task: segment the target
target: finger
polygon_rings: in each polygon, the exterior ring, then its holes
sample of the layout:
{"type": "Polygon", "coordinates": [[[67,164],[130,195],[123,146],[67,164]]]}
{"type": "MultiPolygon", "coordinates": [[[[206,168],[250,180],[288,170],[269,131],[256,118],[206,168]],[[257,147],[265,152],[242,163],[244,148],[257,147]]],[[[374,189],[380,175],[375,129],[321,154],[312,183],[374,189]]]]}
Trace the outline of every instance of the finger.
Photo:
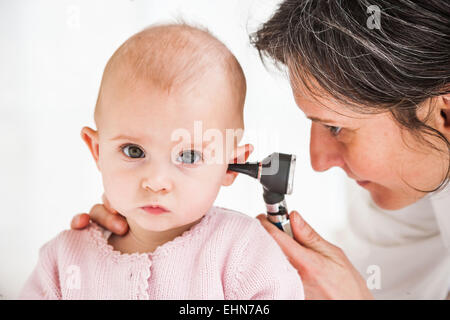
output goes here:
{"type": "Polygon", "coordinates": [[[73,217],[72,221],[71,222],[71,229],[78,230],[83,229],[89,225],[90,219],[89,215],[85,213],[81,214],[79,214],[73,217]]]}
{"type": "Polygon", "coordinates": [[[297,242],[310,249],[322,254],[328,256],[334,255],[335,251],[335,246],[330,243],[322,238],[300,215],[297,211],[292,211],[289,217],[294,238],[297,242]]]}
{"type": "Polygon", "coordinates": [[[261,223],[266,230],[274,239],[278,244],[288,259],[291,264],[301,273],[303,273],[304,267],[307,266],[310,269],[315,267],[317,259],[313,256],[318,254],[308,249],[303,247],[287,234],[279,229],[274,225],[267,219],[266,215],[262,214],[257,216],[257,218],[261,223]]]}
{"type": "Polygon", "coordinates": [[[128,225],[124,217],[119,214],[115,214],[110,212],[105,206],[100,204],[95,204],[92,208],[89,214],[91,219],[103,227],[118,235],[124,235],[128,230],[128,225]]]}

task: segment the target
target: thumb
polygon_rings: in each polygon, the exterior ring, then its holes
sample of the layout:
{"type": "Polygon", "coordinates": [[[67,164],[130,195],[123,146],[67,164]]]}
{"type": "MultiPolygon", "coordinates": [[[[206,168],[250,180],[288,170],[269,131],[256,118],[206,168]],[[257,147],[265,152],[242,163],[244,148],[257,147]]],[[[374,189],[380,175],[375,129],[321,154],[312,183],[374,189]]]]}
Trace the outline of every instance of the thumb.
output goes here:
{"type": "Polygon", "coordinates": [[[333,251],[333,245],[325,240],[302,218],[298,212],[292,211],[289,217],[294,238],[298,242],[305,247],[322,254],[329,256],[333,251]]]}

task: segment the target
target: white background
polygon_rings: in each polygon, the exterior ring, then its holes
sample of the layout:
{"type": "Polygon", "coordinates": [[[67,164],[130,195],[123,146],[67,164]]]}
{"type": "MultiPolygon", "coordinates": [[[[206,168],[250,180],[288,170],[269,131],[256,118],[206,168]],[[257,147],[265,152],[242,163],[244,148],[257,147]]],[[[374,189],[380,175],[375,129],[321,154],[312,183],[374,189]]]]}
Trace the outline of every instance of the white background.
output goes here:
{"type": "MultiPolygon", "coordinates": [[[[67,229],[74,214],[89,211],[94,204],[100,202],[102,191],[101,177],[87,148],[80,137],[81,127],[87,125],[94,128],[93,112],[103,69],[107,60],[118,46],[133,34],[155,22],[174,22],[178,18],[205,26],[231,49],[242,65],[247,78],[248,90],[245,111],[246,132],[244,142],[253,144],[256,150],[248,161],[260,160],[274,151],[297,154],[297,162],[293,195],[287,197],[288,208],[297,210],[327,239],[333,239],[336,230],[345,224],[345,174],[336,168],[320,174],[312,172],[309,161],[309,122],[295,105],[287,80],[278,73],[266,70],[248,40],[248,34],[268,18],[275,9],[277,0],[192,0],[188,1],[112,0],[81,1],[43,0],[0,1],[0,189],[1,211],[0,234],[0,299],[15,299],[36,263],[39,248],[63,229],[67,229]]],[[[240,175],[232,186],[222,188],[215,204],[243,212],[253,217],[264,211],[261,186],[250,178],[240,175]]]]}

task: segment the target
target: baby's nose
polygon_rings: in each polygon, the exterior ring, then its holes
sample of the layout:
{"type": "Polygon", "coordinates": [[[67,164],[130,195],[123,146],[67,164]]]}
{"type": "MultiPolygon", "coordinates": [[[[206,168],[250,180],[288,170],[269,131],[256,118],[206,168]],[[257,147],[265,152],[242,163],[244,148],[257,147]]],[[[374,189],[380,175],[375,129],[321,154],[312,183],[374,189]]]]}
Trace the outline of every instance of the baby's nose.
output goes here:
{"type": "Polygon", "coordinates": [[[163,168],[150,165],[150,169],[142,181],[142,187],[147,190],[150,190],[154,192],[170,192],[173,187],[173,183],[171,178],[167,171],[163,168]]]}

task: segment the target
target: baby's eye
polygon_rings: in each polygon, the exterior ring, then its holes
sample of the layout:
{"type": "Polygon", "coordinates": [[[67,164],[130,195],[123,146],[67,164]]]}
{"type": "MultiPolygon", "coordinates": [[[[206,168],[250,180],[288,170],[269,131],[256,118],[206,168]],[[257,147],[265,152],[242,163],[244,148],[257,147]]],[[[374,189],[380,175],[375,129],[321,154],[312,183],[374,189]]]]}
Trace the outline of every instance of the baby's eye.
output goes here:
{"type": "Polygon", "coordinates": [[[342,127],[340,127],[324,125],[330,132],[333,136],[338,136],[340,132],[342,129],[342,127]]]}
{"type": "Polygon", "coordinates": [[[131,158],[143,158],[144,156],[144,152],[138,146],[134,145],[126,145],[122,147],[121,148],[123,153],[125,153],[125,155],[131,158]]]}
{"type": "Polygon", "coordinates": [[[182,151],[177,158],[176,161],[181,162],[187,164],[194,164],[200,160],[202,159],[202,155],[198,151],[192,150],[184,150],[186,151],[182,151]]]}

